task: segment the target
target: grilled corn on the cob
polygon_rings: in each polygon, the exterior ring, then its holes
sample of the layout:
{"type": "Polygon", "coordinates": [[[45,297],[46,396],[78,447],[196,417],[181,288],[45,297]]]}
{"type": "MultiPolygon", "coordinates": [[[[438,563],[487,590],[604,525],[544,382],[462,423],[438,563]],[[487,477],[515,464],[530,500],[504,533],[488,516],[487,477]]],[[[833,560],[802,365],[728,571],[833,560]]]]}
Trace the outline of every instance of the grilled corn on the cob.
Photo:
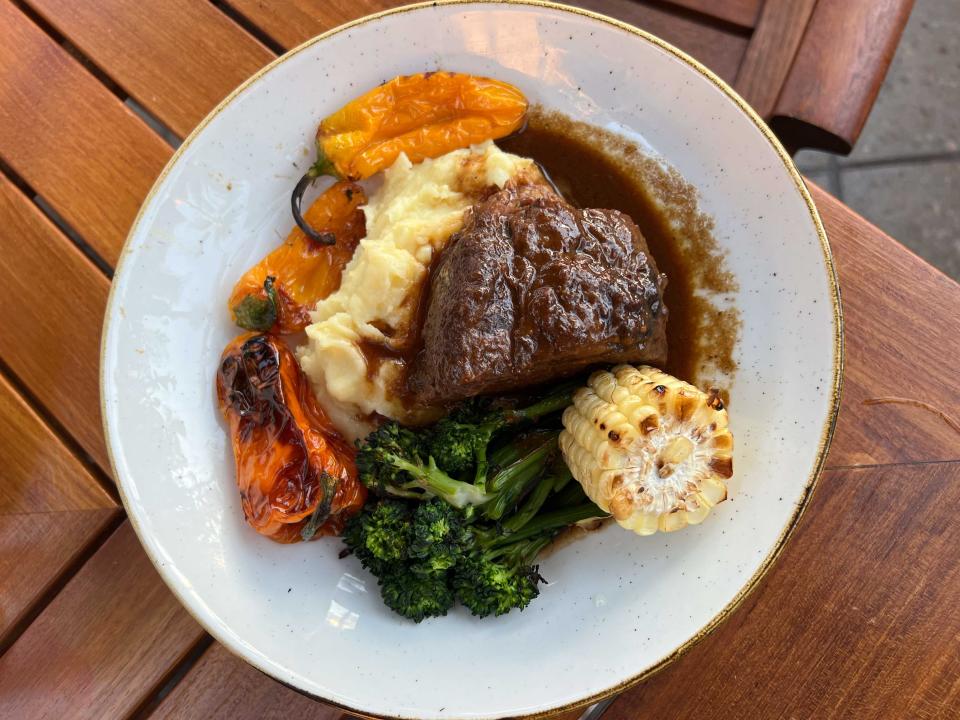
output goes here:
{"type": "Polygon", "coordinates": [[[713,506],[727,498],[725,480],[731,477],[733,439],[728,427],[727,413],[716,391],[706,393],[653,367],[621,365],[610,371],[598,371],[588,379],[588,386],[575,391],[573,404],[564,411],[560,446],[568,466],[589,497],[622,526],[643,535],[676,530],[702,521],[713,506]]]}

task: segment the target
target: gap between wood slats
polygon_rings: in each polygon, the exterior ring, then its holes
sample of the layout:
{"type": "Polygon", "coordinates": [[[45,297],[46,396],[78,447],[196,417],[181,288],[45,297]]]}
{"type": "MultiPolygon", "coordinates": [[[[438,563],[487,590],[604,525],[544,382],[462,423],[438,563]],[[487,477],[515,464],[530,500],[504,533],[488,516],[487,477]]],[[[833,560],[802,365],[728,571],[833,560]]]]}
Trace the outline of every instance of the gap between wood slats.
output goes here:
{"type": "MultiPolygon", "coordinates": [[[[706,8],[712,4],[714,0],[709,0],[698,2],[694,0],[640,0],[641,4],[658,8],[675,16],[681,17],[731,33],[746,37],[750,36],[753,24],[746,24],[739,22],[734,22],[730,16],[710,13],[706,8]]],[[[570,4],[577,5],[577,0],[565,0],[570,4]]],[[[718,4],[723,0],[715,0],[718,4]]]]}
{"type": "Polygon", "coordinates": [[[127,97],[124,104],[139,117],[143,120],[145,124],[165,141],[169,145],[175,150],[179,148],[182,143],[182,139],[171,129],[139,103],[131,97],[127,97]]]}
{"type": "Polygon", "coordinates": [[[817,0],[766,0],[733,86],[747,102],[751,104],[760,116],[766,118],[770,116],[793,63],[817,0]]]}
{"type": "Polygon", "coordinates": [[[28,387],[1,357],[0,359],[0,372],[3,376],[28,405],[57,436],[63,444],[118,506],[122,508],[122,503],[115,484],[95,460],[75,439],[28,387]]]}
{"type": "Polygon", "coordinates": [[[162,679],[153,692],[149,693],[138,707],[128,716],[128,720],[147,720],[162,701],[182,680],[214,642],[213,637],[205,633],[190,651],[186,654],[182,660],[171,668],[167,676],[162,679]]]}
{"type": "Polygon", "coordinates": [[[210,0],[211,4],[217,8],[225,16],[251,35],[265,46],[272,52],[279,55],[283,54],[286,50],[284,46],[240,12],[228,4],[223,0],[210,0]]]}
{"type": "Polygon", "coordinates": [[[40,29],[77,61],[109,91],[143,120],[154,132],[175,149],[179,147],[182,139],[174,132],[127,93],[106,73],[44,18],[22,0],[12,0],[13,4],[40,29]]]}
{"type": "MultiPolygon", "coordinates": [[[[112,280],[113,274],[113,269],[106,260],[101,257],[66,220],[53,209],[40,195],[34,193],[28,196],[40,211],[80,249],[83,253],[107,278],[112,280]]],[[[10,173],[5,173],[9,179],[13,180],[10,173]]]]}
{"type": "Polygon", "coordinates": [[[109,91],[122,101],[127,98],[126,93],[107,75],[66,38],[22,0],[11,0],[13,5],[17,8],[34,24],[77,61],[109,91]]]}
{"type": "Polygon", "coordinates": [[[17,389],[5,373],[0,373],[0,455],[4,457],[3,481],[0,485],[0,544],[4,545],[0,559],[0,654],[20,635],[62,580],[71,574],[87,548],[121,512],[117,502],[87,471],[78,459],[17,389]]]}
{"type": "MultiPolygon", "coordinates": [[[[117,513],[91,541],[83,548],[70,565],[66,567],[16,624],[8,632],[0,645],[0,658],[9,649],[58,595],[66,585],[84,566],[87,562],[102,546],[124,521],[126,517],[123,507],[118,501],[117,513]]],[[[17,391],[22,392],[10,374],[4,371],[4,375],[17,391]]]]}
{"type": "Polygon", "coordinates": [[[63,234],[67,236],[80,251],[99,269],[106,275],[108,279],[112,279],[113,269],[111,265],[85,241],[78,231],[74,228],[59,214],[52,208],[48,202],[33,189],[31,185],[0,159],[0,172],[50,220],[63,234]]]}

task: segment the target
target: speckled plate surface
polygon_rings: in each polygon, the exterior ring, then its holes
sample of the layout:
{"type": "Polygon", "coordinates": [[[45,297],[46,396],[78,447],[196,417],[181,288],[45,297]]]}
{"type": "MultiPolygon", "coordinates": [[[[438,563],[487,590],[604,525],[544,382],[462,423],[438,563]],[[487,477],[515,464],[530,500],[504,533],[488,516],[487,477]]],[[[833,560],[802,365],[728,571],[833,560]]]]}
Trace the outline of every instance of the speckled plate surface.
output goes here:
{"type": "Polygon", "coordinates": [[[286,684],[361,713],[415,718],[487,718],[538,714],[595,699],[635,682],[665,664],[722,620],[772,564],[808,498],[829,443],[837,407],[842,353],[838,296],[830,254],[816,212],[794,168],[766,129],[719,80],[665,43],[603,17],[550,5],[456,3],[404,8],[337,29],[286,54],[231,95],[185,142],[154,187],[131,232],[116,274],[104,334],[102,381],[105,425],[117,479],[131,520],[162,577],[194,616],[226,647],[286,684]],[[736,448],[731,495],[701,526],[642,539],[610,526],[547,557],[541,571],[551,582],[528,611],[480,622],[462,611],[415,626],[384,609],[374,584],[353,559],[339,560],[337,540],[283,547],[257,536],[242,520],[229,447],[214,404],[213,379],[220,351],[234,333],[224,305],[235,278],[289,230],[289,190],[312,156],[311,140],[317,121],[355,95],[394,75],[440,68],[490,75],[516,84],[534,101],[591,123],[630,134],[667,159],[701,192],[700,206],[716,220],[716,237],[740,288],[731,299],[743,322],[735,353],[739,368],[730,387],[736,448]]]}

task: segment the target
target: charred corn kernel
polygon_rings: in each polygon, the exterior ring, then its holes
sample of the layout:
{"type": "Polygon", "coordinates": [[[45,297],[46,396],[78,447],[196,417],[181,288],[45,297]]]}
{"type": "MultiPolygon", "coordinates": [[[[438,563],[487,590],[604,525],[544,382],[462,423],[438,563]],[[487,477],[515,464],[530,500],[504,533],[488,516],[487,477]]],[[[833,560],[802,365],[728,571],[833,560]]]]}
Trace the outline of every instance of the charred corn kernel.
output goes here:
{"type": "Polygon", "coordinates": [[[317,136],[318,159],[312,170],[313,175],[332,174],[342,178],[354,180],[364,179],[390,166],[402,152],[414,163],[443,155],[450,151],[487,140],[501,138],[519,129],[524,122],[528,104],[523,94],[512,85],[488,78],[449,72],[434,72],[397,77],[357,98],[321,122],[317,136]]]}
{"type": "Polygon", "coordinates": [[[621,365],[610,371],[599,371],[590,376],[587,386],[574,392],[573,404],[564,411],[560,446],[568,466],[589,497],[602,509],[611,513],[619,524],[642,535],[675,530],[703,521],[712,507],[727,497],[725,480],[731,478],[733,439],[728,427],[727,413],[715,390],[708,393],[652,367],[621,365]]]}
{"type": "Polygon", "coordinates": [[[349,262],[358,243],[365,233],[365,218],[360,206],[367,202],[361,186],[351,182],[342,181],[334,184],[316,199],[304,217],[317,232],[335,235],[336,244],[320,244],[307,237],[301,229],[294,227],[282,245],[274,250],[244,274],[234,287],[228,302],[234,321],[244,329],[288,334],[302,331],[310,322],[309,313],[317,303],[339,287],[343,267],[349,262]]]}

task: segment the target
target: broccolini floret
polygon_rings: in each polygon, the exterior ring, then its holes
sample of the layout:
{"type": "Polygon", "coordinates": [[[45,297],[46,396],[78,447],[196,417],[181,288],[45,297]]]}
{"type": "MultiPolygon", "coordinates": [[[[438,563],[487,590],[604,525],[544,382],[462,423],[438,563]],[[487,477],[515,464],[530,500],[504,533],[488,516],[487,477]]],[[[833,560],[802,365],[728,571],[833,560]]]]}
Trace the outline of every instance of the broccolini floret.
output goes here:
{"type": "Polygon", "coordinates": [[[418,435],[395,422],[385,422],[358,444],[356,464],[360,479],[368,488],[375,490],[393,487],[398,487],[407,481],[405,471],[393,465],[382,461],[382,456],[387,454],[402,457],[419,459],[421,450],[421,441],[418,435]]]}
{"type": "Polygon", "coordinates": [[[385,574],[379,578],[382,599],[390,609],[418,623],[427,617],[444,616],[454,603],[455,597],[445,574],[421,575],[409,572],[401,566],[385,574]]]}
{"type": "Polygon", "coordinates": [[[480,487],[454,479],[438,467],[432,457],[423,458],[419,441],[415,433],[390,420],[368,436],[359,447],[356,462],[361,481],[369,488],[381,494],[414,499],[426,499],[433,496],[441,497],[450,504],[459,508],[486,503],[491,498],[480,487]]]}
{"type": "Polygon", "coordinates": [[[454,566],[470,548],[473,542],[473,535],[462,513],[439,498],[418,505],[413,515],[409,556],[414,561],[410,568],[416,573],[430,575],[445,572],[454,566]]]}
{"type": "Polygon", "coordinates": [[[476,553],[458,565],[453,576],[453,584],[457,599],[475,615],[481,617],[504,614],[515,608],[522,610],[535,598],[539,595],[538,585],[540,578],[536,567],[521,565],[515,566],[498,561],[483,553],[476,553]]]}
{"type": "Polygon", "coordinates": [[[517,409],[490,409],[490,402],[483,399],[473,399],[464,403],[448,416],[434,425],[426,440],[427,450],[439,467],[452,474],[460,474],[474,467],[474,483],[480,485],[486,481],[489,464],[487,455],[489,446],[495,435],[506,428],[526,422],[534,422],[545,416],[563,409],[570,404],[574,385],[565,383],[529,407],[517,409]]]}
{"type": "Polygon", "coordinates": [[[412,535],[412,513],[408,506],[398,501],[385,500],[372,505],[368,504],[363,511],[349,520],[343,534],[343,539],[348,548],[357,556],[363,566],[377,574],[386,566],[403,560],[407,555],[412,535]]]}

